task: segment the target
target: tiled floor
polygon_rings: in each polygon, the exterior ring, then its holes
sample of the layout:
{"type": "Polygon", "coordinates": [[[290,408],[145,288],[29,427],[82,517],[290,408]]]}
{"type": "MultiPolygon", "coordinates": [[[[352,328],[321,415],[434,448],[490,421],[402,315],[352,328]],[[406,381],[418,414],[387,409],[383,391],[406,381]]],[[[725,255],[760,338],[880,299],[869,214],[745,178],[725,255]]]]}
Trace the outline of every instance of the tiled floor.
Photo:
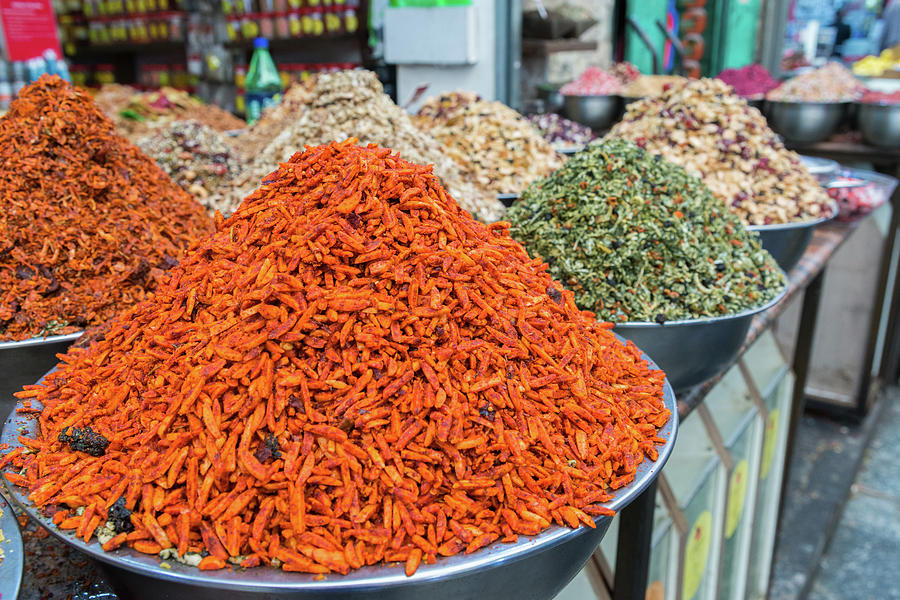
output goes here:
{"type": "Polygon", "coordinates": [[[871,443],[866,451],[863,464],[851,489],[851,493],[833,537],[820,564],[809,596],[810,600],[837,600],[847,598],[862,600],[900,599],[900,585],[898,581],[900,566],[900,441],[900,394],[893,394],[876,424],[871,443]]]}
{"type": "Polygon", "coordinates": [[[805,598],[812,600],[833,600],[900,599],[900,587],[897,583],[900,562],[900,442],[900,390],[889,391],[864,424],[848,426],[808,416],[802,418],[791,474],[791,483],[783,528],[779,535],[770,600],[805,598]]]}

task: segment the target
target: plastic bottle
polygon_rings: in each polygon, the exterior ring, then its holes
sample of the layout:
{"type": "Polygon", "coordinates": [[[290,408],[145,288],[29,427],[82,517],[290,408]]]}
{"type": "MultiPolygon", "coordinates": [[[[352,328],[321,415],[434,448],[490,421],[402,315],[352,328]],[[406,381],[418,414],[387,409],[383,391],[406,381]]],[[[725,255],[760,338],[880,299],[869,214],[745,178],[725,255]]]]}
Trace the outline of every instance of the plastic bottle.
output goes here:
{"type": "Polygon", "coordinates": [[[283,91],[282,82],[276,66],[268,50],[268,40],[264,38],[255,38],[254,43],[254,51],[246,78],[245,91],[247,118],[248,124],[252,124],[257,120],[264,109],[277,103],[280,99],[283,91]]]}

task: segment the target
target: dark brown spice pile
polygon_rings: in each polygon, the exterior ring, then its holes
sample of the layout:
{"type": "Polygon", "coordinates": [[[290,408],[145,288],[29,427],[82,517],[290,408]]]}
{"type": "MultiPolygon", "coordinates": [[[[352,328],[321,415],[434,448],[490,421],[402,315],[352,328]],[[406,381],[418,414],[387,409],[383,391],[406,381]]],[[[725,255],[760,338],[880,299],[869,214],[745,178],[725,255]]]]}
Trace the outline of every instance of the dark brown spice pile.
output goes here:
{"type": "Polygon", "coordinates": [[[149,158],[115,132],[114,126],[87,95],[55,76],[45,76],[23,90],[0,122],[0,196],[4,199],[0,215],[0,340],[20,340],[37,336],[74,332],[105,320],[145,298],[165,269],[175,265],[192,241],[213,231],[213,220],[149,158]]]}

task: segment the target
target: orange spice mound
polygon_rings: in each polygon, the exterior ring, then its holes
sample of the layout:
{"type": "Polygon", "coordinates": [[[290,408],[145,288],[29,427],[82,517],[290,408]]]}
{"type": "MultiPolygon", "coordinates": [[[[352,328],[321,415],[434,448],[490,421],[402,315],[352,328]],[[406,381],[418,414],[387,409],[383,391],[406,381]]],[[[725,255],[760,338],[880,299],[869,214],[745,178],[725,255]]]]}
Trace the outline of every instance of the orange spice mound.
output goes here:
{"type": "Polygon", "coordinates": [[[114,127],[87,94],[56,77],[45,76],[22,90],[0,123],[0,341],[73,332],[104,321],[145,298],[165,269],[176,263],[192,241],[213,231],[213,220],[145,154],[116,134],[114,127]]]}
{"type": "Polygon", "coordinates": [[[375,563],[404,561],[409,575],[424,562],[541,532],[552,524],[594,526],[593,516],[609,514],[610,491],[629,483],[643,458],[656,459],[657,431],[670,417],[662,402],[663,372],[650,369],[634,345],[623,346],[591,313],[579,311],[570,295],[508,235],[508,224],[481,225],[449,198],[429,168],[409,163],[374,146],[359,148],[350,140],[297,153],[176,266],[151,298],[116,319],[103,340],[69,352],[55,373],[18,395],[42,402],[39,439],[22,441],[33,453],[8,453],[9,481],[28,488],[36,506],[61,506],[53,521],[87,541],[108,518],[132,511],[125,527],[103,545],[108,551],[125,543],[151,555],[171,547],[180,555],[208,551],[199,568],[217,569],[241,556],[242,567],[271,563],[289,571],[342,573],[375,563]]]}

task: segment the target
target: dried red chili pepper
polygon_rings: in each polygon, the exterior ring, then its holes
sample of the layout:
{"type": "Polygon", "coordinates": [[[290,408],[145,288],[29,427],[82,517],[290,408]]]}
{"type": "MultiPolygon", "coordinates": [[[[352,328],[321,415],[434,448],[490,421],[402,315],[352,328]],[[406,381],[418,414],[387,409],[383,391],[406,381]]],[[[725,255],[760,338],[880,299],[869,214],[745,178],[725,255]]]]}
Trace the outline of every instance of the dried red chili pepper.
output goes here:
{"type": "Polygon", "coordinates": [[[18,340],[41,335],[72,332],[105,320],[145,298],[163,271],[174,264],[193,240],[212,231],[213,222],[197,204],[134,146],[117,135],[111,122],[102,114],[89,96],[56,77],[45,76],[22,90],[0,123],[0,340],[18,340]]]}
{"type": "Polygon", "coordinates": [[[624,346],[545,273],[547,268],[508,236],[508,224],[481,225],[446,195],[429,168],[408,163],[377,147],[359,148],[350,140],[299,152],[171,270],[152,297],[114,320],[104,340],[70,351],[56,372],[18,395],[42,402],[39,439],[23,440],[32,452],[11,455],[9,481],[27,487],[34,504],[86,507],[82,516],[60,516],[61,524],[87,539],[115,503],[117,519],[130,510],[132,531],[100,540],[110,549],[125,543],[142,552],[199,559],[201,569],[271,564],[293,572],[340,573],[381,562],[403,562],[409,575],[422,563],[540,532],[552,524],[594,526],[593,516],[604,515],[611,490],[629,483],[642,459],[656,457],[657,432],[670,416],[661,401],[664,373],[650,370],[633,344],[624,346]],[[57,438],[66,427],[87,428],[110,443],[100,457],[72,450],[57,438]]]}

